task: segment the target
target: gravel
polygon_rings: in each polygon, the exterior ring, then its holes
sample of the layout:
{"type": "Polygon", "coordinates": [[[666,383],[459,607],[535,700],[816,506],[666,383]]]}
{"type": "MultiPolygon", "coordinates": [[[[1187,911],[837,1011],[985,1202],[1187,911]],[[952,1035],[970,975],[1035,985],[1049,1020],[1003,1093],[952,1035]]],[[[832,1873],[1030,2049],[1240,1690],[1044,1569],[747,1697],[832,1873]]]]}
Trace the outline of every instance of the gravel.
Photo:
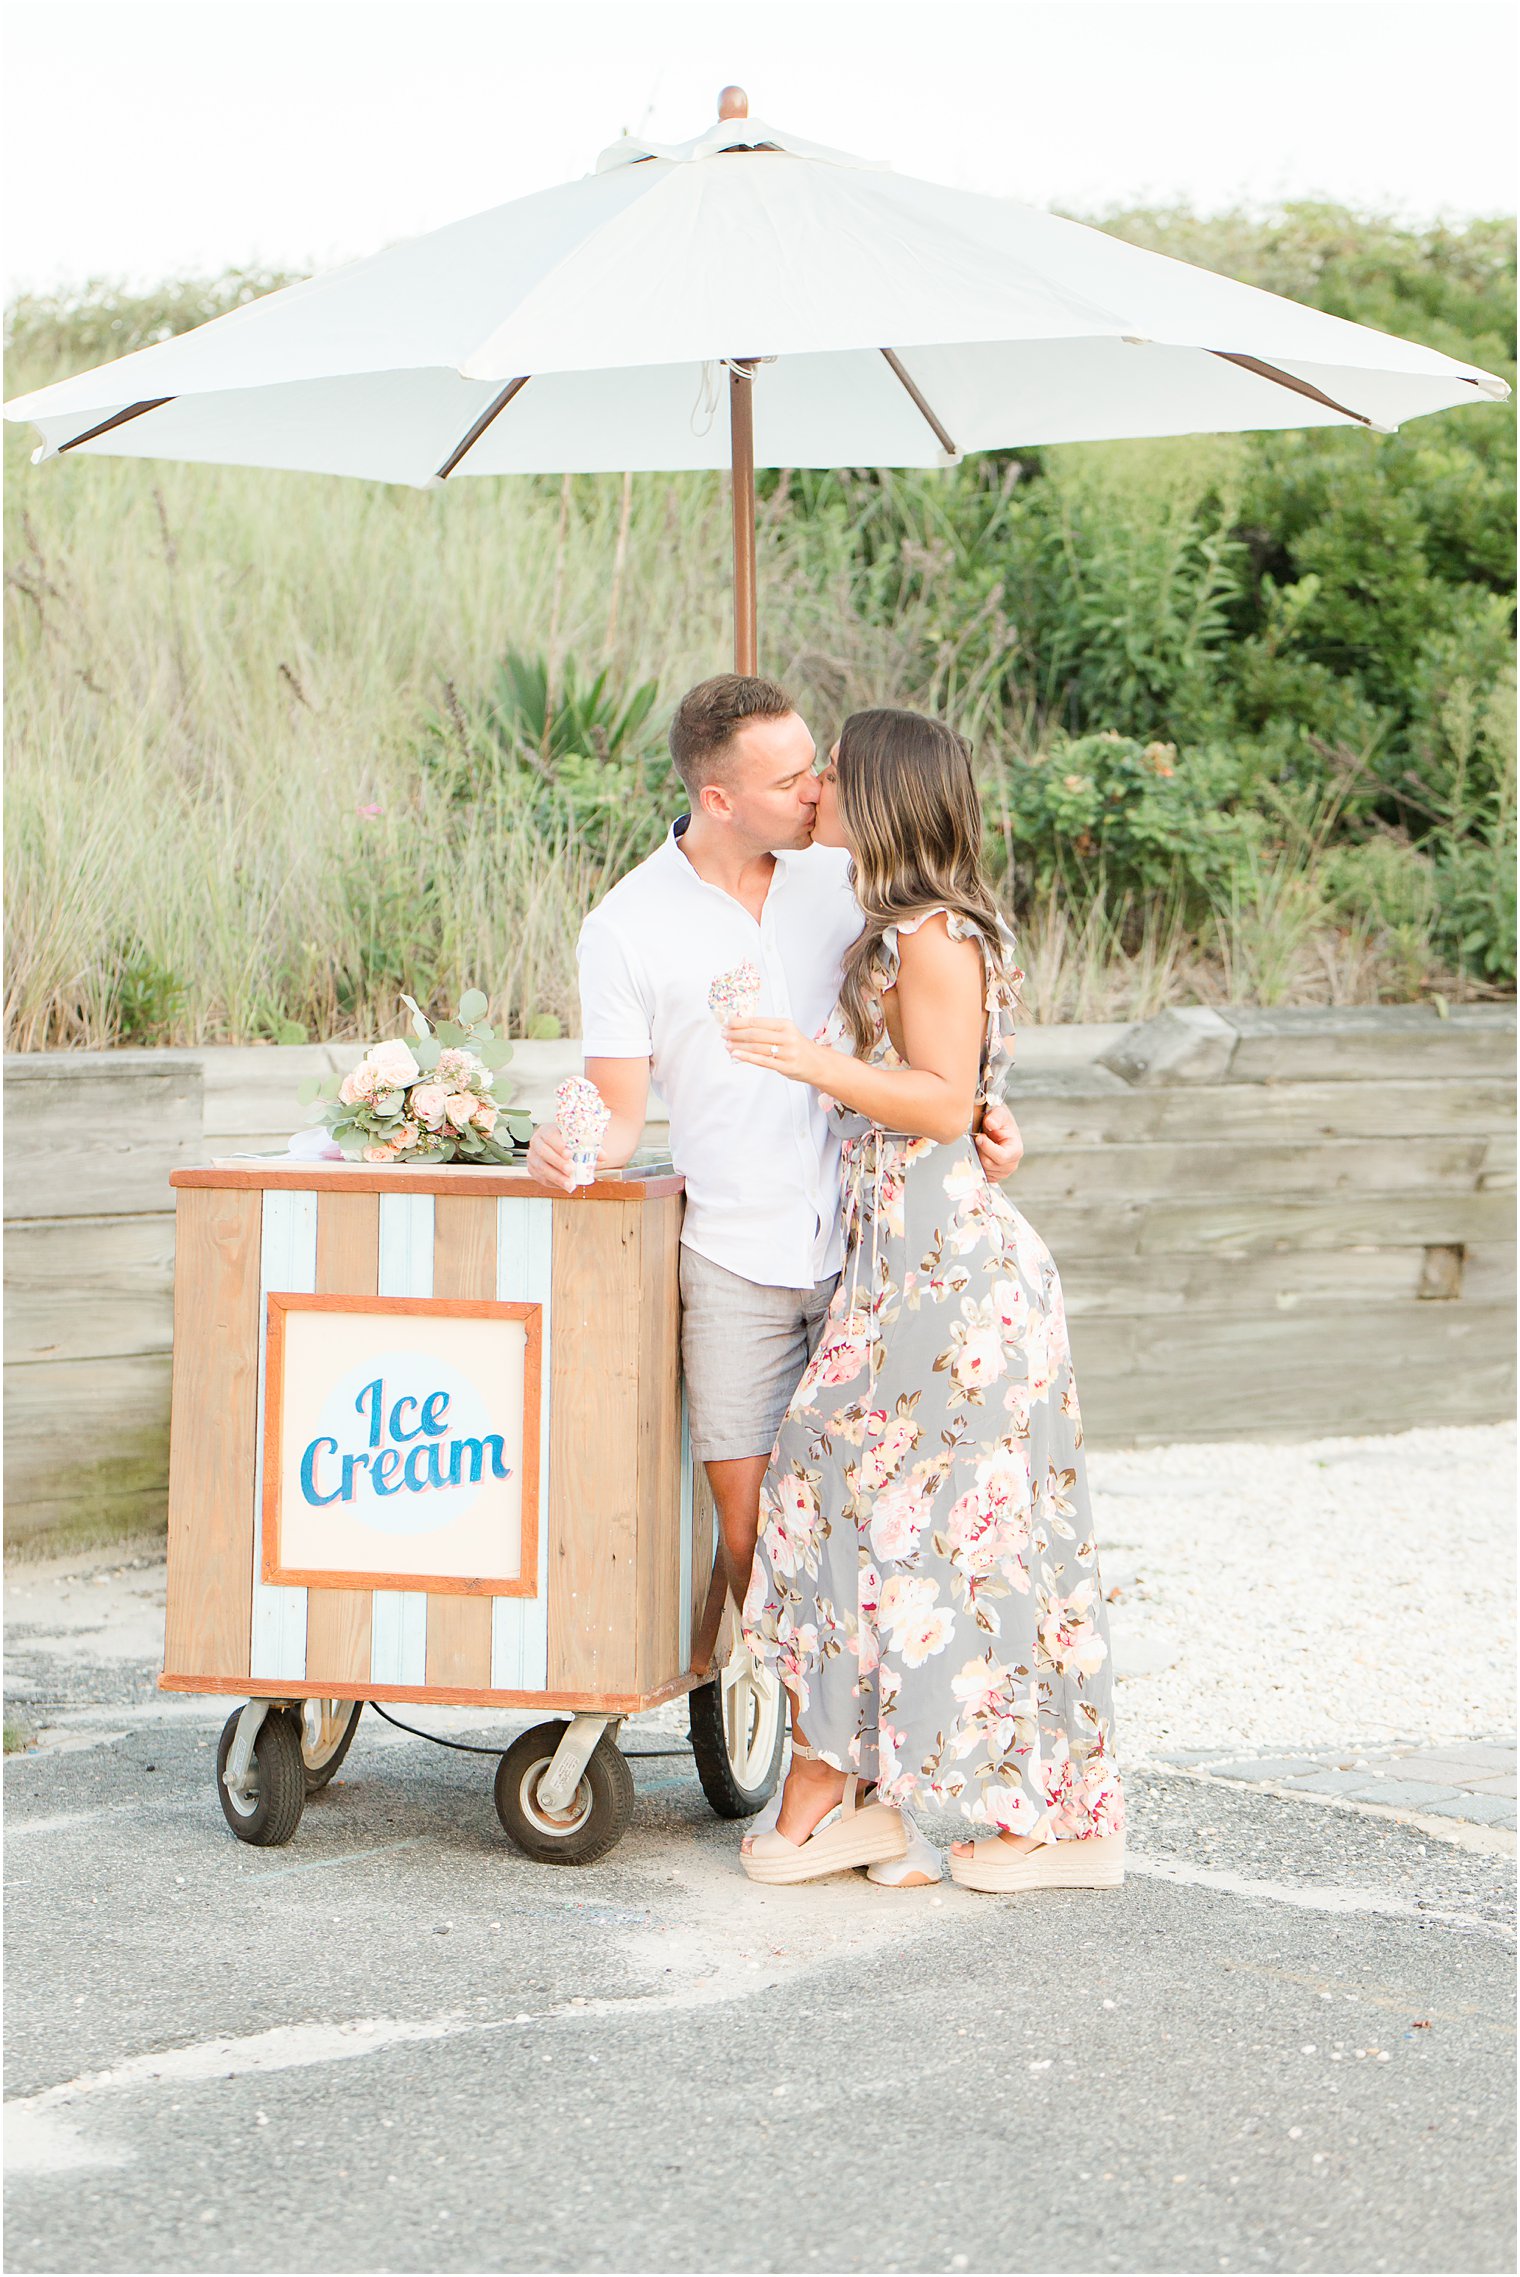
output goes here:
{"type": "Polygon", "coordinates": [[[1215,1751],[1363,1750],[1505,1736],[1513,1731],[1515,1430],[1511,1425],[1419,1429],[1393,1436],[1278,1444],[1195,1443],[1091,1455],[1090,1469],[1104,1585],[1111,1599],[1120,1755],[1133,1763],[1215,1751]]]}

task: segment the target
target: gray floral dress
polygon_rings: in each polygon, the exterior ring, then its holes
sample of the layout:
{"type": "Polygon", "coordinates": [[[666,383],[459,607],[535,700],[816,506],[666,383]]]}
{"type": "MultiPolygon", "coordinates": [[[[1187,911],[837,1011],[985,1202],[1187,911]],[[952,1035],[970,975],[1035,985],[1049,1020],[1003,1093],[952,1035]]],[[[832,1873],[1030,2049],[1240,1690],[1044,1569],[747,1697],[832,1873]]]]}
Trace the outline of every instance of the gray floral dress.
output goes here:
{"type": "MultiPolygon", "coordinates": [[[[986,1827],[1069,1839],[1112,1834],[1123,1826],[1123,1794],[1112,1746],[1112,1672],[1060,1280],[1045,1244],[982,1170],[971,1133],[948,1145],[894,1133],[835,1103],[830,1110],[843,1134],[846,1259],[823,1333],[784,1418],[762,1489],[760,1544],[743,1620],[748,1643],[797,1696],[807,1740],[838,1768],[876,1779],[886,1802],[952,1805],[986,1827]]],[[[1006,978],[987,967],[987,1023],[977,1101],[993,1098],[1010,1063],[1018,981],[1005,937],[1006,978]]],[[[898,976],[897,928],[883,938],[873,979],[871,1065],[898,1066],[880,999],[898,976]]],[[[837,1008],[820,1039],[849,1051],[848,1031],[837,1008]]],[[[952,914],[954,938],[982,937],[952,914]]]]}

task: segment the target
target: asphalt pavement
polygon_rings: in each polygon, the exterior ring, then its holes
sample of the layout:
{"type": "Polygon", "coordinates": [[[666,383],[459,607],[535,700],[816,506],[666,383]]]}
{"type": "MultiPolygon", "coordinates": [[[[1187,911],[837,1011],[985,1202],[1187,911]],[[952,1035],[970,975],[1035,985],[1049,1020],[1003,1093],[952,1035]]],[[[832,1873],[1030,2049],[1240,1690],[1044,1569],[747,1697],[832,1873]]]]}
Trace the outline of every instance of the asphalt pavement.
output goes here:
{"type": "MultiPolygon", "coordinates": [[[[1513,2269],[1513,1835],[1468,1823],[1439,1836],[1419,1817],[1177,1767],[1132,1775],[1132,1874],[1122,1891],[993,1898],[953,1889],[892,1893],[852,1876],[779,1892],[752,1888],[736,1864],[737,1829],[712,1817],[670,1723],[626,1727],[640,1800],[631,1832],[603,1864],[580,1872],[530,1865],[495,1822],[489,1760],[441,1752],[366,1717],[346,1766],[282,1851],[235,1842],[214,1798],[214,1741],[224,1706],[155,1695],[148,1661],[99,1659],[56,1675],[21,1636],[14,1653],[34,1702],[53,1692],[45,1746],[7,1761],[7,2267],[19,2271],[1481,2271],[1513,2269]]],[[[495,1728],[418,1709],[411,1719],[479,1738],[495,1728]]]]}

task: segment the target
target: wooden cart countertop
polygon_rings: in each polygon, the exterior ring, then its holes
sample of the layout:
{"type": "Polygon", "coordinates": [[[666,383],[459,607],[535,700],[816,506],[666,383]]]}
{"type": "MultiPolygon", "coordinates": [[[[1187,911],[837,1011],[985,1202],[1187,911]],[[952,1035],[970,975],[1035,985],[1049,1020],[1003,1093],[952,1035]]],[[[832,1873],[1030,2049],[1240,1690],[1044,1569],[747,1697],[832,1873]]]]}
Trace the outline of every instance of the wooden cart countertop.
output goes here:
{"type": "Polygon", "coordinates": [[[216,1160],[204,1167],[171,1171],[171,1187],[234,1190],[297,1190],[322,1193],[389,1193],[614,1202],[647,1202],[683,1193],[685,1181],[675,1172],[630,1170],[600,1178],[570,1196],[535,1179],[526,1171],[504,1166],[430,1165],[384,1167],[360,1163],[304,1162],[281,1156],[264,1161],[216,1160]]]}

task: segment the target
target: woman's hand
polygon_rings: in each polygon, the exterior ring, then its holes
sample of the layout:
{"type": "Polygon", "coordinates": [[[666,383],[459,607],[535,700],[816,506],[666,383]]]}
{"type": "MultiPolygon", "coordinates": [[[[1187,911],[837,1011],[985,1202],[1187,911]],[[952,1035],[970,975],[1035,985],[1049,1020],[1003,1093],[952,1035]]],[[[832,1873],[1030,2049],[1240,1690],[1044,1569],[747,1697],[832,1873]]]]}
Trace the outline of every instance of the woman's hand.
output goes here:
{"type": "Polygon", "coordinates": [[[792,1022],[774,1017],[754,1017],[730,1021],[724,1028],[725,1044],[734,1059],[816,1087],[823,1076],[823,1063],[830,1055],[803,1036],[792,1022]]]}

